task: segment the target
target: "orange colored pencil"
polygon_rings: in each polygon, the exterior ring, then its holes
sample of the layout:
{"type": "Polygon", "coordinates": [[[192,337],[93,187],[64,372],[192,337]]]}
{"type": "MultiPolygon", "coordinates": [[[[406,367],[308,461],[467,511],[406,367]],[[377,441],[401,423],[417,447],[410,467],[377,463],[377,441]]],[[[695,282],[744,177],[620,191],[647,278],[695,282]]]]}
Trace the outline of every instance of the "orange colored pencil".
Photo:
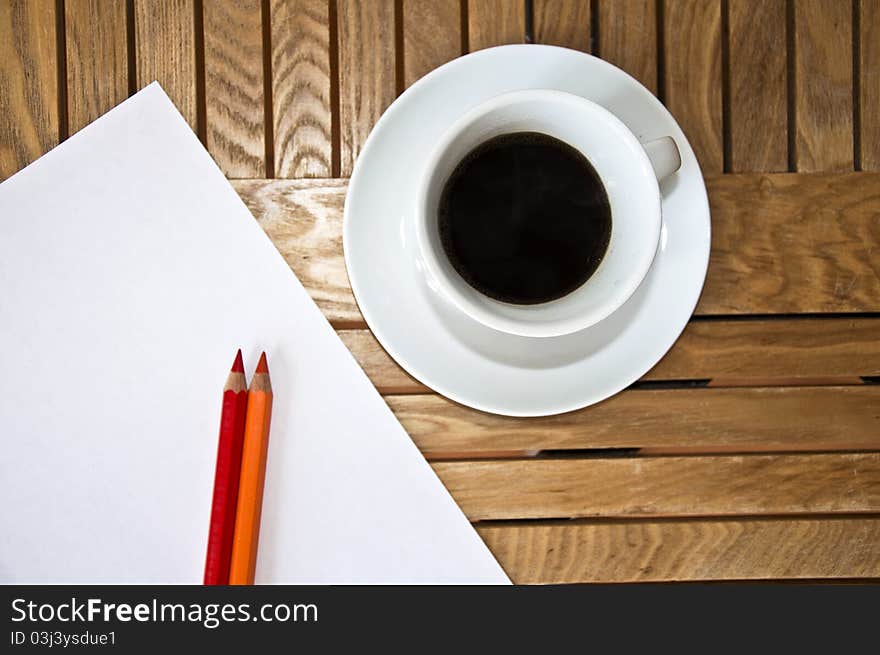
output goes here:
{"type": "Polygon", "coordinates": [[[262,354],[249,387],[243,448],[229,581],[231,585],[253,585],[258,545],[264,481],[273,396],[265,353],[262,354]]]}
{"type": "Polygon", "coordinates": [[[224,388],[215,475],[215,479],[204,575],[204,585],[224,585],[228,584],[241,463],[247,401],[247,386],[243,365],[241,350],[238,350],[224,388]]]}

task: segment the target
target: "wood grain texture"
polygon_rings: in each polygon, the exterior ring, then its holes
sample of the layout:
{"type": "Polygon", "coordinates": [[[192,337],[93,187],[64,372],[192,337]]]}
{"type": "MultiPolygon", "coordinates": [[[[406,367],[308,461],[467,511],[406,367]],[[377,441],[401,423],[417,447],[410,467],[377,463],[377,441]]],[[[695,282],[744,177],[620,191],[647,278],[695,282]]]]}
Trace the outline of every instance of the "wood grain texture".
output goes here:
{"type": "Polygon", "coordinates": [[[276,177],[330,177],[332,173],[332,126],[329,26],[329,6],[327,0],[271,0],[272,70],[274,141],[274,167],[276,177]]]}
{"type": "Polygon", "coordinates": [[[533,0],[533,21],[534,39],[536,43],[554,45],[590,52],[591,46],[590,0],[533,0]]]}
{"type": "Polygon", "coordinates": [[[340,90],[341,176],[350,175],[356,159],[374,124],[396,96],[395,71],[394,2],[363,2],[356,0],[339,0],[337,5],[338,19],[340,90]]]}
{"type": "Polygon", "coordinates": [[[546,524],[509,524],[476,526],[479,534],[515,583],[658,582],[664,581],[741,580],[783,578],[875,578],[880,576],[880,518],[769,520],[764,519],[657,521],[629,521],[602,523],[572,521],[546,524]]]}
{"type": "Polygon", "coordinates": [[[499,45],[519,43],[525,42],[525,2],[518,0],[468,0],[468,44],[470,52],[499,45]]]}
{"type": "MultiPolygon", "coordinates": [[[[649,381],[709,379],[711,386],[751,386],[858,383],[860,376],[880,376],[880,319],[805,319],[691,322],[666,356],[641,379],[649,381]]],[[[425,393],[428,389],[406,373],[382,348],[368,329],[339,330],[339,335],[380,392],[384,394],[402,394],[425,393]]]]}
{"type": "Polygon", "coordinates": [[[850,2],[830,2],[826,0],[799,0],[794,3],[795,40],[795,123],[796,137],[794,158],[796,170],[808,172],[853,170],[852,7],[850,2]]]}
{"type": "Polygon", "coordinates": [[[124,100],[128,97],[128,72],[126,10],[125,0],[64,0],[67,60],[67,104],[69,133],[73,134],[124,100]]]}
{"type": "Polygon", "coordinates": [[[561,415],[524,420],[487,414],[457,405],[439,396],[408,395],[386,397],[387,402],[420,449],[428,456],[439,457],[443,452],[478,454],[482,452],[624,448],[647,448],[667,452],[709,452],[853,450],[880,449],[880,385],[866,386],[628,390],[586,409],[561,415]]]}
{"type": "Polygon", "coordinates": [[[598,9],[599,24],[598,35],[598,56],[621,68],[637,79],[653,93],[657,93],[658,52],[657,35],[657,0],[599,0],[598,9]]]}
{"type": "MultiPolygon", "coordinates": [[[[707,282],[697,309],[697,314],[751,314],[880,311],[880,265],[875,253],[880,252],[880,177],[876,173],[803,175],[783,174],[750,174],[710,176],[707,181],[712,214],[713,242],[707,282]]],[[[271,215],[273,224],[287,233],[310,231],[314,240],[305,244],[291,238],[276,244],[293,267],[336,327],[364,325],[349,288],[341,246],[342,214],[346,184],[344,180],[255,180],[233,184],[259,220],[271,215]],[[311,273],[301,267],[303,261],[311,261],[311,273]],[[288,205],[296,206],[296,211],[285,213],[288,205]],[[320,203],[306,200],[320,196],[320,203]],[[319,259],[314,248],[323,253],[319,259]]]]}
{"type": "Polygon", "coordinates": [[[4,0],[0,5],[0,180],[7,178],[55,146],[59,139],[58,91],[56,40],[56,3],[52,0],[4,0]]]}
{"type": "Polygon", "coordinates": [[[768,172],[788,170],[787,46],[786,25],[786,0],[728,0],[729,15],[730,153],[730,165],[733,172],[763,171],[768,172]]]}
{"type": "Polygon", "coordinates": [[[198,132],[195,54],[194,0],[165,0],[158,2],[151,0],[134,0],[135,52],[137,77],[136,84],[139,89],[157,80],[194,131],[198,132]]]}
{"type": "Polygon", "coordinates": [[[720,173],[723,169],[721,39],[721,2],[702,0],[665,0],[664,22],[665,104],[677,120],[691,143],[704,174],[720,173]]]}
{"type": "Polygon", "coordinates": [[[697,312],[711,314],[740,313],[880,311],[880,191],[877,177],[865,174],[846,175],[807,175],[719,176],[709,182],[713,222],[711,265],[697,312]]]}
{"type": "Polygon", "coordinates": [[[461,15],[461,0],[437,0],[429,2],[422,0],[402,0],[404,86],[407,87],[430,71],[462,54],[461,15]]]}
{"type": "Polygon", "coordinates": [[[346,184],[346,180],[279,180],[268,183],[262,180],[238,180],[232,183],[250,210],[324,313],[340,326],[350,323],[359,324],[363,322],[350,289],[345,268],[342,246],[341,220],[346,184]]]}
{"type": "Polygon", "coordinates": [[[265,159],[264,90],[262,48],[262,21],[260,0],[212,0],[203,4],[205,40],[205,91],[206,95],[207,147],[225,174],[230,177],[263,177],[266,173],[265,159]]]}
{"type": "Polygon", "coordinates": [[[789,384],[814,384],[821,381],[827,384],[833,380],[853,381],[861,376],[880,376],[880,319],[839,319],[804,319],[691,322],[671,350],[644,378],[650,380],[677,379],[710,379],[712,385],[785,383],[789,384]]]}
{"type": "Polygon", "coordinates": [[[431,465],[470,521],[493,520],[610,517],[659,517],[857,513],[880,513],[880,453],[846,454],[717,456],[699,457],[635,457],[622,459],[532,460],[439,462],[431,465]]]}
{"type": "Polygon", "coordinates": [[[860,84],[860,153],[861,169],[868,171],[880,171],[880,0],[859,0],[860,20],[859,52],[860,84]]]}

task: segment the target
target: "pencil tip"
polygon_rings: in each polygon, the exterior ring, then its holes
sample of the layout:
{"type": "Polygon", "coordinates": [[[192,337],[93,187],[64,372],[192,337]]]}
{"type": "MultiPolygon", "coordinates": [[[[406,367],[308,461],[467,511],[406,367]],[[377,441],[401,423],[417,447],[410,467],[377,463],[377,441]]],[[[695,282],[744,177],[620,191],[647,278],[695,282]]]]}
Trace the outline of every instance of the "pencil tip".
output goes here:
{"type": "Polygon", "coordinates": [[[239,349],[235,358],[231,371],[237,373],[244,373],[242,354],[241,349],[239,349]]]}
{"type": "Polygon", "coordinates": [[[255,373],[267,374],[269,372],[268,369],[267,361],[265,352],[263,352],[260,358],[256,368],[255,373]]]}

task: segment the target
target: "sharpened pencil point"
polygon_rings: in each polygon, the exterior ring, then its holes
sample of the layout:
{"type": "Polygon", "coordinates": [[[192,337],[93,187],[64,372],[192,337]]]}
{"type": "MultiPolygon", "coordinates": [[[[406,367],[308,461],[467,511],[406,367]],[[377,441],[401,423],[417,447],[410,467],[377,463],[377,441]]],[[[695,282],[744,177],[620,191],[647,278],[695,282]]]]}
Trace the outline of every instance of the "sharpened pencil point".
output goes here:
{"type": "Polygon", "coordinates": [[[231,371],[237,373],[244,373],[243,361],[241,349],[239,349],[233,364],[231,371]]]}
{"type": "Polygon", "coordinates": [[[269,372],[268,369],[267,361],[265,352],[263,352],[260,358],[255,371],[256,374],[266,374],[269,372]]]}

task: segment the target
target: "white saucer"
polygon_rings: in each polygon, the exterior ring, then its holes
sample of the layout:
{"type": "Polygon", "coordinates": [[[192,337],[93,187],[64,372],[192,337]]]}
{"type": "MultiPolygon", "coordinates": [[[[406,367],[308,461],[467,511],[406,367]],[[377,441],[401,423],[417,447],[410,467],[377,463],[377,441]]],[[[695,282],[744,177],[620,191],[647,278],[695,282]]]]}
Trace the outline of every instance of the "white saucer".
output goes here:
{"type": "Polygon", "coordinates": [[[695,155],[677,123],[661,103],[632,77],[604,61],[579,52],[550,46],[515,45],[483,50],[455,60],[431,72],[401,95],[377,122],[356,162],[345,203],[343,239],[348,276],[361,312],[381,345],[413,377],[454,401],[480,410],[514,416],[535,416],[562,413],[598,402],[629,386],[657,363],[683,330],[697,302],[706,275],[710,245],[710,218],[706,190],[695,155]],[[667,135],[674,137],[682,154],[682,168],[662,185],[664,218],[659,249],[651,270],[634,294],[620,309],[599,324],[575,334],[551,338],[520,337],[497,332],[465,316],[431,286],[417,253],[411,221],[418,179],[437,139],[456,118],[482,101],[508,91],[532,88],[558,89],[583,96],[611,110],[643,141],[667,135]]]}

